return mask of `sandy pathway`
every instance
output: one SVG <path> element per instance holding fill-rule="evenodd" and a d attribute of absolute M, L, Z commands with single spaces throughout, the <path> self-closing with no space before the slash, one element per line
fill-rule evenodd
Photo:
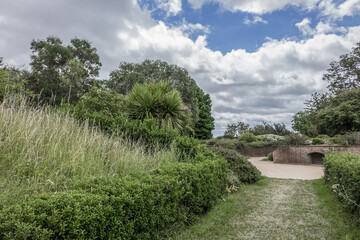
<path fill-rule="evenodd" d="M 262 161 L 263 157 L 254 157 L 249 159 L 252 164 L 261 171 L 262 175 L 268 177 L 272 178 L 291 179 L 295 179 L 310 180 L 322 178 L 324 174 L 323 170 L 323 166 L 311 165 L 301 165 L 279 164 L 275 164 L 272 162 Z"/>

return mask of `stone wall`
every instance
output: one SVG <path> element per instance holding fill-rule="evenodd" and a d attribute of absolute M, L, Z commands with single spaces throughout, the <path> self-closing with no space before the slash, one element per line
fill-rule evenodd
<path fill-rule="evenodd" d="M 267 154 L 272 152 L 276 150 L 278 148 L 276 147 L 264 147 L 260 148 L 251 148 L 238 151 L 243 155 L 251 157 L 265 157 Z"/>
<path fill-rule="evenodd" d="M 316 163 L 317 164 L 321 163 L 321 159 L 319 159 L 320 156 L 329 153 L 333 151 L 346 151 L 359 154 L 360 156 L 360 146 L 353 146 L 349 147 L 343 146 L 280 146 L 273 152 L 274 163 L 300 164 L 312 164 Z"/>

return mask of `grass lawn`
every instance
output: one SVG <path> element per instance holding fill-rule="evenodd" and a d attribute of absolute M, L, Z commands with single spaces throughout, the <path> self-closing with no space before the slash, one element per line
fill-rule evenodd
<path fill-rule="evenodd" d="M 360 239 L 360 227 L 354 223 L 351 216 L 345 212 L 341 205 L 331 192 L 325 185 L 323 179 L 309 181 L 301 180 L 289 180 L 264 178 L 256 184 L 252 185 L 243 186 L 234 194 L 229 195 L 223 202 L 215 207 L 206 215 L 201 218 L 197 223 L 190 227 L 177 229 L 168 239 L 204 239 L 208 240 L 215 239 L 327 239 Z"/>

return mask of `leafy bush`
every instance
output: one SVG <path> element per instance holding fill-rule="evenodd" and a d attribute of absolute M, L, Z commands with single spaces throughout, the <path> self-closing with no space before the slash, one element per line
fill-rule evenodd
<path fill-rule="evenodd" d="M 161 231 L 170 227 L 175 223 L 190 223 L 195 219 L 197 214 L 203 213 L 216 203 L 226 189 L 226 162 L 213 155 L 212 158 L 195 163 L 175 163 L 162 166 L 152 173 L 147 173 L 140 176 L 123 179 L 109 176 L 75 181 L 70 191 L 65 192 L 45 194 L 31 198 L 27 201 L 0 211 L 0 239 L 157 239 L 161 235 Z"/>
<path fill-rule="evenodd" d="M 312 144 L 317 145 L 324 144 L 324 139 L 320 138 L 312 138 L 314 139 L 310 139 L 312 140 Z"/>
<path fill-rule="evenodd" d="M 273 161 L 273 153 L 272 152 L 268 154 L 267 155 L 267 160 L 269 161 Z"/>
<path fill-rule="evenodd" d="M 279 135 L 271 134 L 267 134 L 263 135 L 260 135 L 256 136 L 258 141 L 262 141 L 275 142 L 284 140 L 284 137 Z"/>
<path fill-rule="evenodd" d="M 301 135 L 294 133 L 292 133 L 290 134 L 286 136 L 285 135 L 284 144 L 287 145 L 304 145 L 306 142 L 307 138 L 304 136 L 299 136 Z"/>
<path fill-rule="evenodd" d="M 347 152 L 332 152 L 334 153 L 326 154 L 324 160 L 325 174 L 324 179 L 332 186 L 333 190 L 342 201 L 354 212 L 360 214 L 360 156 L 356 154 L 352 154 Z"/>
<path fill-rule="evenodd" d="M 212 151 L 216 154 L 224 158 L 228 163 L 230 170 L 234 172 L 237 176 L 240 182 L 245 183 L 253 183 L 259 180 L 261 175 L 260 171 L 248 161 L 247 161 L 246 157 L 243 156 L 237 152 L 233 150 L 221 148 L 213 148 Z"/>
<path fill-rule="evenodd" d="M 252 133 L 250 132 L 246 132 L 244 133 L 238 137 L 238 139 L 239 141 L 243 141 L 249 143 L 256 142 L 257 140 L 256 136 Z"/>

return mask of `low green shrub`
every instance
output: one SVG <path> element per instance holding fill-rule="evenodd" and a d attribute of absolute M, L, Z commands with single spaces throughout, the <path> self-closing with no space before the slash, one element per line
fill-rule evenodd
<path fill-rule="evenodd" d="M 284 145 L 305 145 L 307 138 L 304 136 L 300 136 L 300 135 L 296 133 L 292 133 L 286 136 L 285 137 L 284 141 L 283 142 Z"/>
<path fill-rule="evenodd" d="M 265 135 L 260 135 L 256 136 L 258 141 L 264 141 L 275 142 L 284 140 L 284 136 L 282 136 L 274 134 L 263 134 Z"/>
<path fill-rule="evenodd" d="M 260 179 L 261 174 L 259 170 L 248 161 L 247 161 L 246 157 L 233 150 L 221 148 L 215 148 L 211 149 L 214 153 L 224 158 L 227 162 L 229 166 L 229 169 L 235 173 L 241 183 L 248 183 L 248 184 L 256 182 Z"/>
<path fill-rule="evenodd" d="M 267 156 L 267 160 L 269 161 L 273 161 L 273 153 L 271 152 L 272 153 L 268 153 Z"/>
<path fill-rule="evenodd" d="M 257 140 L 256 136 L 252 133 L 250 132 L 246 132 L 244 133 L 238 137 L 239 142 L 240 141 L 243 141 L 247 143 L 249 143 L 256 142 Z"/>
<path fill-rule="evenodd" d="M 75 181 L 68 192 L 49 193 L 33 197 L 24 202 L 0 211 L 0 239 L 158 239 L 162 231 L 177 223 L 191 223 L 197 215 L 203 213 L 217 202 L 226 189 L 227 175 L 227 162 L 213 154 L 211 158 L 194 163 L 175 163 L 163 165 L 153 172 L 123 179 L 110 176 Z"/>
<path fill-rule="evenodd" d="M 354 212 L 360 214 L 360 156 L 356 154 L 352 154 L 347 152 L 334 152 L 329 154 L 325 155 L 324 160 L 325 173 L 324 177 L 327 182 L 332 186 L 333 190 L 337 195 L 346 205 L 350 209 Z"/>
<path fill-rule="evenodd" d="M 313 145 L 319 145 L 324 144 L 324 139 L 320 138 L 312 138 L 311 140 Z"/>

